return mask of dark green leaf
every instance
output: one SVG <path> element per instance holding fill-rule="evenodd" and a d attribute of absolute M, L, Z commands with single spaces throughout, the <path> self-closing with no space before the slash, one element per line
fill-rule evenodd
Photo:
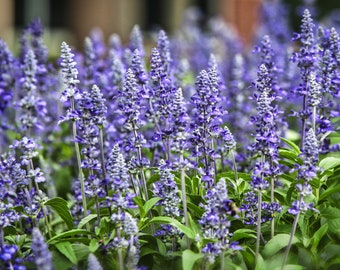
<path fill-rule="evenodd" d="M 68 259 L 57 250 L 56 249 L 52 251 L 52 262 L 55 269 L 71 269 L 71 268 L 74 264 L 69 261 L 71 260 Z"/>
<path fill-rule="evenodd" d="M 320 210 L 321 216 L 327 219 L 331 219 L 340 218 L 340 209 L 336 207 L 329 206 L 325 204 L 324 204 L 320 206 Z"/>
<path fill-rule="evenodd" d="M 297 153 L 294 152 L 290 150 L 286 149 L 279 149 L 279 155 L 281 158 L 285 158 L 294 162 L 295 163 L 302 164 L 302 162 L 301 158 L 298 157 Z"/>
<path fill-rule="evenodd" d="M 234 232 L 232 238 L 231 236 L 231 241 L 236 241 L 240 239 L 248 238 L 252 238 L 256 239 L 256 232 L 255 234 L 254 230 L 248 229 L 239 229 Z"/>
<path fill-rule="evenodd" d="M 284 142 L 289 146 L 290 146 L 293 151 L 294 149 L 295 154 L 299 155 L 301 152 L 299 146 L 298 146 L 293 142 L 290 140 L 286 139 L 282 137 L 279 138 Z"/>
<path fill-rule="evenodd" d="M 89 214 L 80 221 L 77 227 L 79 229 L 83 228 L 88 222 L 92 221 L 92 220 L 97 218 L 97 214 Z"/>
<path fill-rule="evenodd" d="M 160 254 L 164 256 L 166 256 L 167 252 L 166 246 L 165 245 L 160 239 L 156 239 L 157 246 Z"/>
<path fill-rule="evenodd" d="M 204 212 L 204 210 L 200 207 L 195 204 L 194 204 L 190 202 L 188 202 L 187 205 L 188 209 L 190 209 L 192 214 L 195 216 L 200 217 L 201 217 Z"/>
<path fill-rule="evenodd" d="M 92 234 L 92 233 L 85 230 L 79 229 L 73 229 L 62 233 L 60 233 L 55 236 L 51 238 L 47 241 L 50 245 L 51 244 L 54 242 L 58 242 L 63 239 L 67 239 L 68 237 L 73 236 L 87 234 Z"/>
<path fill-rule="evenodd" d="M 182 260 L 182 266 L 183 270 L 192 270 L 193 267 L 197 260 L 201 259 L 203 256 L 203 254 L 201 253 L 195 253 L 191 250 L 187 249 L 188 250 L 183 251 Z"/>
<path fill-rule="evenodd" d="M 153 198 L 152 198 L 146 202 L 145 203 L 143 207 L 144 211 L 143 216 L 141 212 L 141 218 L 145 217 L 146 215 L 151 209 L 161 198 L 155 197 Z"/>
<path fill-rule="evenodd" d="M 314 234 L 312 240 L 312 249 L 314 249 L 316 251 L 318 245 L 323 236 L 327 233 L 328 229 L 328 223 L 326 223 L 322 225 Z"/>
<path fill-rule="evenodd" d="M 217 180 L 224 177 L 225 178 L 227 178 L 234 179 L 235 177 L 234 171 L 227 171 L 229 172 L 225 172 L 217 174 L 216 177 Z M 247 173 L 238 173 L 238 178 L 241 178 L 247 181 L 251 180 L 251 175 Z"/>
<path fill-rule="evenodd" d="M 161 217 L 156 217 L 152 218 L 148 224 L 157 223 L 169 224 L 175 227 L 184 233 L 188 238 L 193 239 L 194 239 L 196 235 L 195 234 L 193 230 L 182 224 L 178 221 L 174 219 L 173 218 L 160 216 Z"/>
<path fill-rule="evenodd" d="M 44 204 L 49 206 L 53 208 L 53 209 L 64 221 L 69 229 L 73 229 L 74 227 L 74 223 L 72 215 L 70 213 L 67 201 L 61 198 L 57 197 L 56 197 L 46 201 Z"/>
<path fill-rule="evenodd" d="M 87 245 L 81 244 L 72 244 L 73 249 L 77 259 L 79 261 L 83 260 L 87 258 L 90 252 L 89 247 Z"/>
<path fill-rule="evenodd" d="M 263 253 L 264 257 L 268 257 L 272 256 L 282 249 L 283 248 L 287 246 L 290 238 L 290 234 L 277 234 L 266 244 L 263 250 Z M 294 235 L 292 242 L 292 244 L 299 242 L 299 241 Z"/>
<path fill-rule="evenodd" d="M 332 194 L 336 192 L 339 192 L 340 190 L 340 186 L 334 186 L 330 187 L 320 195 L 319 200 L 321 200 L 325 199 L 331 195 Z"/>
<path fill-rule="evenodd" d="M 66 257 L 74 264 L 76 265 L 78 261 L 71 244 L 70 242 L 60 242 L 55 245 L 55 246 L 59 251 L 61 253 Z"/>

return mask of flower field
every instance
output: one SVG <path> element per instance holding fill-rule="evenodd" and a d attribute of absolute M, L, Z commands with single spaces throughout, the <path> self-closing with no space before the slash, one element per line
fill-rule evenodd
<path fill-rule="evenodd" d="M 14 54 L 1 39 L 0 46 L 0 269 L 20 270 L 29 269 L 47 270 L 80 269 L 96 270 L 105 269 L 236 269 L 339 269 L 340 265 L 340 131 L 340 51 L 339 26 L 316 21 L 307 8 L 302 12 L 299 31 L 294 34 L 284 16 L 278 16 L 284 11 L 278 1 L 272 1 L 262 8 L 262 19 L 251 49 L 243 45 L 231 27 L 213 17 L 203 29 L 196 10 L 188 9 L 180 30 L 170 37 L 162 29 L 150 35 L 153 42 L 144 42 L 145 35 L 137 24 L 132 30 L 129 41 L 124 45 L 115 33 L 105 43 L 99 30 L 91 32 L 84 42 L 84 49 L 81 53 L 65 42 L 60 45 L 59 59 L 52 60 L 43 39 L 43 26 L 36 19 L 22 31 L 18 53 Z"/>

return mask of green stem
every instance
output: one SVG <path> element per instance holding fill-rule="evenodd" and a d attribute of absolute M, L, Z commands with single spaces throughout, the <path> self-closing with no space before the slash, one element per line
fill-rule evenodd
<path fill-rule="evenodd" d="M 4 244 L 4 239 L 3 228 L 4 227 L 0 226 L 0 250 L 2 248 Z"/>
<path fill-rule="evenodd" d="M 97 220 L 99 226 L 100 223 L 100 211 L 98 199 L 98 198 L 97 194 L 94 199 L 95 199 L 95 203 L 97 215 Z"/>
<path fill-rule="evenodd" d="M 147 187 L 145 174 L 143 168 L 140 168 L 140 173 L 142 180 L 142 188 L 144 192 L 144 197 L 145 201 L 147 201 L 149 200 Z M 138 160 L 140 163 L 141 165 L 142 161 L 142 151 L 140 146 L 137 146 L 137 154 Z M 138 136 L 135 123 L 133 122 L 132 124 L 134 136 L 137 140 Z"/>
<path fill-rule="evenodd" d="M 118 250 L 118 257 L 119 269 L 123 269 L 122 270 L 124 269 L 124 262 L 123 257 L 122 250 L 120 247 Z M 117 228 L 116 230 L 117 234 L 117 238 L 120 239 L 121 235 L 121 233 L 120 228 Z"/>
<path fill-rule="evenodd" d="M 101 167 L 104 180 L 105 179 L 107 178 L 105 164 L 104 149 L 103 128 L 101 127 L 99 127 L 99 137 L 100 155 Z M 107 196 L 108 194 L 108 186 L 109 185 L 105 184 L 105 189 Z"/>
<path fill-rule="evenodd" d="M 300 214 L 300 212 L 298 212 L 294 219 L 290 236 L 286 251 L 284 257 L 281 268 L 281 270 L 283 270 L 286 264 L 288 257 L 292 244 L 293 238 L 295 234 L 299 218 Z"/>
<path fill-rule="evenodd" d="M 312 127 L 315 134 L 316 132 L 316 106 L 313 106 L 312 109 Z"/>
<path fill-rule="evenodd" d="M 274 190 L 275 178 L 273 177 L 271 177 L 270 188 L 270 200 L 272 204 L 274 201 Z M 275 233 L 275 221 L 274 216 L 271 221 L 271 238 L 273 238 Z"/>
<path fill-rule="evenodd" d="M 305 137 L 306 125 L 306 120 L 305 116 L 302 116 L 302 122 L 301 139 L 300 146 L 301 150 L 303 150 Z M 305 94 L 303 97 L 303 112 L 305 112 L 307 107 L 307 97 Z"/>
<path fill-rule="evenodd" d="M 186 227 L 187 226 L 189 226 L 188 216 L 187 203 L 186 188 L 185 177 L 185 173 L 184 168 L 181 167 L 180 170 L 181 185 L 182 197 L 182 202 L 184 217 Z M 180 159 L 180 164 L 184 163 L 183 162 L 183 152 L 181 152 Z"/>
<path fill-rule="evenodd" d="M 86 218 L 88 209 L 87 210 L 87 205 L 85 193 L 85 183 L 84 174 L 81 167 L 81 161 L 80 148 L 78 142 L 76 141 L 77 139 L 77 132 L 76 121 L 73 121 L 72 126 L 73 140 L 74 140 L 76 155 L 77 160 L 78 172 L 81 188 L 82 203 L 84 212 L 84 218 L 85 216 Z M 75 109 L 74 97 L 70 98 L 71 103 L 71 107 L 72 111 L 76 110 Z M 90 228 L 89 223 L 87 223 L 86 226 L 89 231 Z"/>
<path fill-rule="evenodd" d="M 233 168 L 235 180 L 237 183 L 238 177 L 237 166 L 235 156 L 235 154 L 233 150 L 230 151 L 233 165 Z"/>
<path fill-rule="evenodd" d="M 220 255 L 220 262 L 221 260 L 220 265 L 220 269 L 223 270 L 225 269 L 225 264 L 224 260 L 225 252 L 222 252 Z"/>
<path fill-rule="evenodd" d="M 255 261 L 257 265 L 258 259 L 260 246 L 261 234 L 261 211 L 262 197 L 262 193 L 260 189 L 258 192 L 258 203 L 257 220 L 257 231 L 256 246 Z"/>

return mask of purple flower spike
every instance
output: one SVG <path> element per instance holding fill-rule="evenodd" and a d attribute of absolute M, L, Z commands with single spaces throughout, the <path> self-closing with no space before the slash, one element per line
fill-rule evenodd
<path fill-rule="evenodd" d="M 61 102 L 65 102 L 72 98 L 76 99 L 80 99 L 81 97 L 80 93 L 77 87 L 78 82 L 79 84 L 78 75 L 78 71 L 76 67 L 76 63 L 74 60 L 74 54 L 72 53 L 70 48 L 66 42 L 63 42 L 61 46 L 61 72 L 63 77 L 63 81 L 65 85 L 65 89 L 62 93 L 60 99 Z"/>
<path fill-rule="evenodd" d="M 210 262 L 213 262 L 216 257 L 229 249 L 235 249 L 238 245 L 234 243 L 230 243 L 229 239 L 232 235 L 229 230 L 231 224 L 229 217 L 235 216 L 236 218 L 232 205 L 233 202 L 228 198 L 228 194 L 226 186 L 225 179 L 221 178 L 217 184 L 207 191 L 205 198 L 206 199 L 206 203 L 203 207 L 205 211 L 200 221 L 199 222 L 201 226 L 202 232 L 204 237 L 207 238 L 217 240 L 213 242 L 208 242 L 202 249 L 202 251 L 207 257 Z"/>
<path fill-rule="evenodd" d="M 44 238 L 38 228 L 33 228 L 32 235 L 32 246 L 31 246 L 34 257 L 34 261 L 36 266 L 38 270 L 51 270 L 53 269 L 52 260 L 52 255 L 49 250 Z"/>

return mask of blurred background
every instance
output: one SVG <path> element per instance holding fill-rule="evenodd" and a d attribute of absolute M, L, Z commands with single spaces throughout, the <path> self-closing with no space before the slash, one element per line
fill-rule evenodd
<path fill-rule="evenodd" d="M 55 46 L 58 52 L 61 41 L 65 41 L 80 49 L 84 39 L 94 27 L 100 28 L 106 40 L 111 33 L 118 33 L 123 41 L 127 40 L 133 25 L 138 24 L 143 31 L 150 31 L 162 28 L 170 34 L 180 27 L 184 11 L 189 7 L 196 6 L 203 15 L 202 25 L 207 17 L 219 16 L 234 26 L 244 43 L 250 43 L 259 18 L 260 5 L 264 3 L 277 0 L 0 0 L 0 35 L 11 48 L 18 43 L 17 38 L 23 28 L 35 18 L 40 18 L 45 30 L 45 37 L 47 45 L 52 52 Z M 340 0 L 283 0 L 289 10 L 289 18 L 293 28 L 297 27 L 300 21 L 298 16 L 303 6 L 309 6 L 313 8 L 312 14 L 319 19 L 337 11 L 339 15 L 334 15 L 335 19 L 339 19 Z"/>

